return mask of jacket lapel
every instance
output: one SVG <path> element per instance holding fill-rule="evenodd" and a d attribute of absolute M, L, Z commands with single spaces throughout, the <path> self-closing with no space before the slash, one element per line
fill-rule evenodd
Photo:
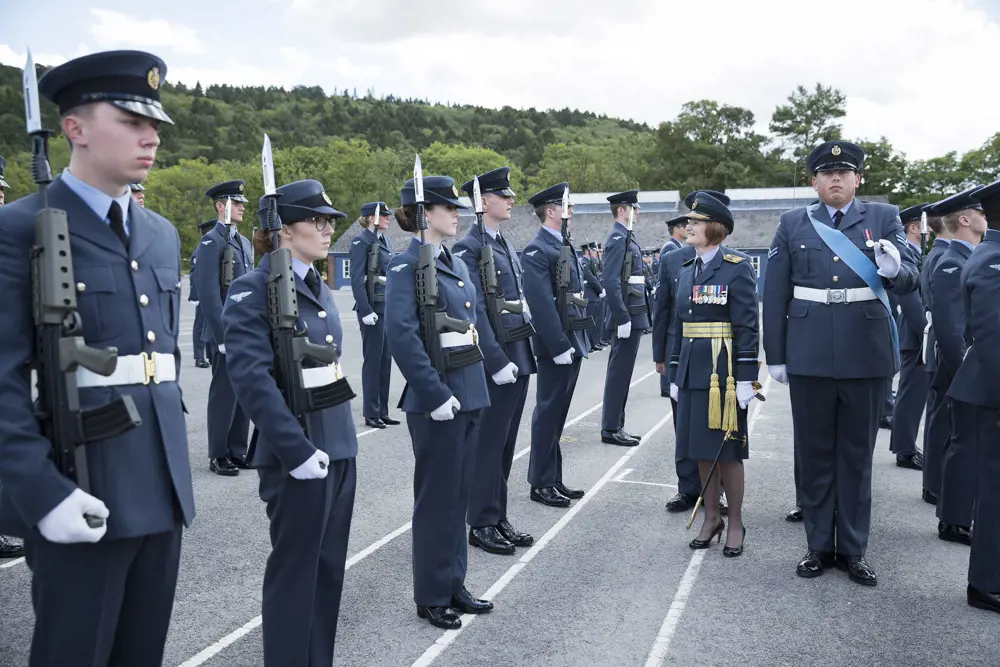
<path fill-rule="evenodd" d="M 150 219 L 145 209 L 131 199 L 128 210 L 130 235 L 129 254 L 131 258 L 138 259 L 149 246 L 154 242 L 157 235 Z"/>
<path fill-rule="evenodd" d="M 850 227 L 862 222 L 866 211 L 864 203 L 859 200 L 855 199 L 849 210 L 848 210 L 843 219 L 840 227 L 840 231 L 843 231 Z"/>
<path fill-rule="evenodd" d="M 714 272 L 721 264 L 724 252 L 723 248 L 720 246 L 714 257 L 708 263 L 704 265 L 701 273 L 695 280 L 695 284 L 704 284 L 714 273 Z"/>
<path fill-rule="evenodd" d="M 318 305 L 322 310 L 324 307 L 321 298 L 323 293 L 321 284 L 320 297 L 316 297 L 305 282 L 304 279 L 295 274 L 295 284 L 297 292 L 300 297 L 304 297 Z M 320 278 L 320 282 L 322 283 L 322 278 Z"/>
<path fill-rule="evenodd" d="M 458 279 L 459 277 L 457 273 L 450 267 L 444 263 L 443 259 L 446 255 L 446 252 L 449 260 L 454 265 L 455 260 L 454 258 L 447 248 L 442 245 L 442 248 L 436 259 L 435 264 L 438 270 L 448 274 Z"/>
<path fill-rule="evenodd" d="M 67 211 L 68 225 L 70 234 L 126 258 L 128 254 L 121 241 L 106 222 L 95 214 L 93 210 L 62 181 L 61 177 L 57 177 L 48 188 L 47 192 L 50 207 Z M 72 210 L 72 216 L 68 213 Z"/>

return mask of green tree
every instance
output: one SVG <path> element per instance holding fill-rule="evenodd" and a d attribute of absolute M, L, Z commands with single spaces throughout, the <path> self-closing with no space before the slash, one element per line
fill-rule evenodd
<path fill-rule="evenodd" d="M 792 157 L 796 160 L 796 173 L 802 175 L 801 183 L 805 181 L 805 168 L 804 159 L 815 146 L 823 141 L 840 139 L 842 129 L 840 124 L 836 121 L 846 116 L 846 98 L 839 90 L 817 83 L 815 89 L 811 92 L 801 85 L 787 98 L 789 104 L 776 106 L 768 129 L 791 150 Z M 803 162 L 800 170 L 798 164 L 799 160 Z"/>

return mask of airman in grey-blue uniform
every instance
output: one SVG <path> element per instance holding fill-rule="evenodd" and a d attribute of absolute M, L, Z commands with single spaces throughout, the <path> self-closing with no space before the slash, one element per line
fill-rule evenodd
<path fill-rule="evenodd" d="M 159 57 L 136 51 L 113 51 L 82 56 L 47 71 L 38 83 L 40 96 L 56 104 L 72 141 L 84 124 L 92 131 L 90 150 L 73 150 L 68 168 L 47 187 L 47 206 L 66 212 L 82 341 L 93 348 L 117 347 L 117 365 L 109 377 L 81 368 L 74 372 L 81 410 L 104 407 L 115 397 L 129 397 L 141 422 L 120 434 L 83 444 L 89 473 L 89 493 L 58 471 L 50 456 L 54 445 L 44 436 L 32 400 L 31 370 L 41 363 L 35 352 L 30 259 L 36 240 L 36 216 L 45 204 L 36 193 L 1 208 L 0 289 L 7 307 L 0 309 L 0 396 L 5 416 L 0 422 L 0 532 L 25 538 L 35 621 L 29 663 L 30 667 L 133 665 L 161 665 L 172 610 L 184 527 L 191 524 L 195 515 L 184 406 L 179 382 L 180 240 L 172 223 L 132 200 L 128 183 L 145 179 L 159 144 L 158 125 L 171 122 L 158 100 L 166 66 Z M 105 519 L 97 528 L 83 519 L 86 514 Z M 85 181 L 92 172 L 105 175 L 100 184 Z M 124 167 L 120 155 L 127 150 L 134 157 Z"/>
<path fill-rule="evenodd" d="M 363 357 L 362 376 L 362 411 L 366 426 L 381 429 L 401 423 L 389 415 L 389 394 L 391 374 L 391 356 L 385 341 L 385 297 L 386 273 L 393 251 L 391 243 L 382 231 L 387 228 L 391 212 L 384 202 L 368 202 L 362 206 L 360 222 L 364 230 L 351 241 L 350 252 L 351 286 L 362 338 Z"/>
<path fill-rule="evenodd" d="M 603 349 L 598 340 L 598 327 L 597 323 L 600 313 L 602 300 L 606 295 L 602 284 L 596 273 L 593 253 L 596 249 L 596 242 L 590 242 L 580 245 L 581 256 L 579 260 L 580 272 L 585 285 L 584 294 L 588 300 L 587 309 L 587 316 L 594 318 L 595 324 L 589 331 L 591 349 L 588 351 L 592 353 Z"/>
<path fill-rule="evenodd" d="M 614 331 L 606 375 L 602 414 L 601 437 L 603 443 L 624 446 L 637 446 L 641 438 L 625 431 L 625 409 L 641 335 L 650 325 L 641 247 L 634 237 L 629 220 L 638 218 L 638 189 L 608 196 L 615 221 L 605 241 L 605 266 L 604 283 Z M 623 265 L 630 253 L 632 266 Z"/>
<path fill-rule="evenodd" d="M 233 476 L 248 467 L 245 457 L 248 445 L 249 421 L 237 401 L 227 369 L 222 310 L 230 287 L 229 282 L 252 270 L 254 265 L 254 252 L 250 241 L 237 230 L 238 223 L 242 221 L 245 202 L 245 181 L 235 180 L 217 184 L 207 190 L 206 194 L 214 203 L 220 221 L 202 238 L 197 253 L 199 269 L 195 273 L 195 287 L 206 324 L 203 339 L 208 347 L 213 348 L 212 365 L 212 378 L 207 406 L 207 431 L 209 467 L 211 471 L 224 476 Z M 226 199 L 231 200 L 230 224 L 226 224 Z"/>
<path fill-rule="evenodd" d="M 783 213 L 769 252 L 764 289 L 764 346 L 769 372 L 777 381 L 789 384 L 793 419 L 795 457 L 799 472 L 798 488 L 809 550 L 795 570 L 800 577 L 816 577 L 835 564 L 847 569 L 851 581 L 872 587 L 877 582 L 875 572 L 865 559 L 871 520 L 871 466 L 886 385 L 899 369 L 898 334 L 885 291 L 905 294 L 917 289 L 917 269 L 908 251 L 897 207 L 855 199 L 865 154 L 857 144 L 832 140 L 814 148 L 807 161 L 821 202 Z"/>
<path fill-rule="evenodd" d="M 23 541 L 17 538 L 8 536 L 0 535 L 0 559 L 15 558 L 21 557 L 24 554 Z M 5 202 L 5 190 L 11 186 L 3 179 L 3 174 L 6 167 L 6 159 L 0 155 L 0 206 L 3 206 Z"/>
<path fill-rule="evenodd" d="M 194 305 L 195 313 L 192 329 L 192 343 L 195 366 L 199 368 L 209 368 L 212 351 L 206 344 L 203 338 L 205 323 L 204 317 L 200 305 L 196 282 L 194 278 L 197 266 L 197 250 L 201 245 L 200 241 L 195 247 L 190 257 L 188 301 Z M 212 220 L 199 224 L 199 229 L 203 238 L 215 226 L 216 221 Z"/>

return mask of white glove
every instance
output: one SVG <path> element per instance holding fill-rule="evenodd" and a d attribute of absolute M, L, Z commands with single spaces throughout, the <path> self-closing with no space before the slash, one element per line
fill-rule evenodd
<path fill-rule="evenodd" d="M 602 289 L 601 293 L 599 294 L 599 298 L 603 299 L 604 298 L 606 297 L 606 290 Z"/>
<path fill-rule="evenodd" d="M 746 409 L 753 400 L 755 393 L 752 381 L 738 381 L 736 384 L 736 394 L 737 400 L 741 409 Z"/>
<path fill-rule="evenodd" d="M 436 421 L 445 421 L 452 420 L 461 408 L 460 402 L 453 396 L 441 406 L 431 413 L 431 418 Z"/>
<path fill-rule="evenodd" d="M 225 346 L 224 344 L 219 344 L 218 347 L 218 351 L 223 354 L 225 354 L 226 353 Z"/>
<path fill-rule="evenodd" d="M 782 384 L 788 384 L 788 377 L 786 365 L 782 364 L 783 365 L 768 365 L 768 372 L 774 380 Z"/>
<path fill-rule="evenodd" d="M 897 276 L 901 266 L 901 259 L 899 251 L 890 241 L 884 240 L 879 240 L 874 247 L 876 263 L 879 267 L 877 273 L 885 278 L 892 279 Z"/>
<path fill-rule="evenodd" d="M 362 318 L 362 322 L 366 325 L 371 326 L 375 324 L 379 319 L 376 313 L 373 312 L 368 315 Z"/>
<path fill-rule="evenodd" d="M 44 538 L 51 542 L 64 544 L 73 543 L 96 543 L 105 535 L 107 528 L 108 509 L 102 501 L 77 488 L 65 499 L 38 522 L 37 527 Z M 86 514 L 105 519 L 104 524 L 98 528 L 91 528 L 84 517 Z"/>
<path fill-rule="evenodd" d="M 511 361 L 508 365 L 496 373 L 492 375 L 492 379 L 495 384 L 500 385 L 513 383 L 517 381 L 518 373 L 518 368 L 516 364 Z"/>
<path fill-rule="evenodd" d="M 671 383 L 669 391 L 670 391 L 670 396 L 674 401 L 678 401 L 679 391 L 679 387 L 675 383 Z"/>
<path fill-rule="evenodd" d="M 198 301 L 191 301 L 193 302 L 189 302 L 194 306 L 196 307 L 198 306 L 200 302 Z"/>
<path fill-rule="evenodd" d="M 323 479 L 327 477 L 329 464 L 329 456 L 324 452 L 317 449 L 312 456 L 299 466 L 290 472 L 291 476 L 297 479 L 302 480 Z"/>
<path fill-rule="evenodd" d="M 631 320 L 625 324 L 617 326 L 617 338 L 629 338 L 631 333 Z"/>
<path fill-rule="evenodd" d="M 554 358 L 553 357 L 553 362 L 558 365 L 567 365 L 572 363 L 573 357 L 575 350 L 571 348 L 565 352 Z"/>

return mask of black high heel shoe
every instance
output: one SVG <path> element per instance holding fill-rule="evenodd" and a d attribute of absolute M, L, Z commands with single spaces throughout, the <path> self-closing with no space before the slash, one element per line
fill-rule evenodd
<path fill-rule="evenodd" d="M 731 558 L 740 556 L 744 550 L 744 545 L 746 533 L 746 529 L 743 525 L 742 530 L 743 539 L 740 546 L 735 548 L 727 546 L 724 547 L 723 554 L 726 558 L 727 557 Z"/>
<path fill-rule="evenodd" d="M 717 539 L 717 542 L 721 542 L 721 538 L 722 534 L 725 529 L 725 521 L 720 519 L 720 523 L 707 540 L 703 540 L 696 538 L 689 543 L 689 547 L 692 549 L 705 549 L 709 548 L 710 544 L 713 539 Z"/>

